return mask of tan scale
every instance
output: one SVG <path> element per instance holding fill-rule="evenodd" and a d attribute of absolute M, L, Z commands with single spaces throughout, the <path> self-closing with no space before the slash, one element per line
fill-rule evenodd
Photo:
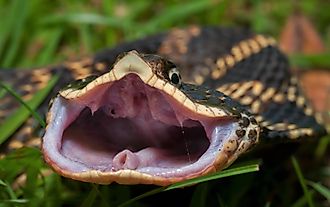
<path fill-rule="evenodd" d="M 262 91 L 263 91 L 264 87 L 262 83 L 258 81 L 256 81 L 253 86 L 252 91 L 252 93 L 256 96 L 257 96 L 261 95 Z"/>
<path fill-rule="evenodd" d="M 311 136 L 313 134 L 313 130 L 310 128 L 299 128 L 301 129 L 291 130 L 289 131 L 290 137 L 288 138 L 292 139 L 296 139 L 301 136 L 306 135 Z"/>
<path fill-rule="evenodd" d="M 231 52 L 236 62 L 238 62 L 244 59 L 245 58 L 241 51 L 242 50 L 238 47 L 240 46 L 234 46 L 231 50 Z"/>
<path fill-rule="evenodd" d="M 274 94 L 276 93 L 276 89 L 271 87 L 269 88 L 267 88 L 265 92 L 260 96 L 262 97 L 260 97 L 263 102 L 264 102 L 268 101 L 272 99 Z"/>
<path fill-rule="evenodd" d="M 235 99 L 237 99 L 245 94 L 248 90 L 252 88 L 255 82 L 256 81 L 249 81 L 247 82 L 241 83 L 241 85 L 237 91 L 231 94 L 231 97 Z"/>

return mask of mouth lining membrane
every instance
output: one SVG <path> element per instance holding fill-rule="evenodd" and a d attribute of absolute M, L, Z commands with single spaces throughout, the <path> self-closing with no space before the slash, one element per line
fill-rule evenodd
<path fill-rule="evenodd" d="M 99 92 L 92 90 L 88 96 L 74 101 L 85 106 L 74 121 L 64 129 L 61 141 L 60 153 L 69 160 L 85 165 L 90 169 L 105 171 L 116 171 L 126 169 L 136 170 L 140 172 L 158 175 L 170 174 L 188 168 L 203 168 L 215 159 L 215 155 L 222 146 L 223 142 L 232 136 L 234 124 L 230 118 L 214 119 L 203 117 L 186 109 L 172 98 L 163 92 L 147 85 L 136 75 L 130 74 L 118 81 L 102 85 L 103 89 Z M 200 166 L 190 167 L 195 164 Z"/>

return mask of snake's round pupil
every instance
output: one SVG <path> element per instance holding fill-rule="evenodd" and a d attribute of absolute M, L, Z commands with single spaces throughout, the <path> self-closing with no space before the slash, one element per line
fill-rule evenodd
<path fill-rule="evenodd" d="M 178 84 L 179 82 L 179 78 L 178 74 L 174 73 L 173 73 L 171 77 L 171 82 L 174 84 Z"/>

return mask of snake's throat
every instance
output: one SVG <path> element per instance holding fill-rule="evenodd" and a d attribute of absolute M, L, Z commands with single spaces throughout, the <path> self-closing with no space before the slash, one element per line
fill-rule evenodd
<path fill-rule="evenodd" d="M 120 183 L 131 183 L 118 175 L 118 179 L 113 174 L 124 172 L 135 172 L 133 183 L 160 183 L 147 181 L 146 176 L 156 177 L 162 180 L 161 185 L 165 184 L 167 179 L 171 182 L 201 175 L 225 166 L 233 159 L 232 155 L 238 144 L 238 138 L 235 132 L 239 126 L 231 116 L 224 116 L 216 118 L 212 118 L 200 115 L 188 109 L 167 94 L 146 84 L 136 75 L 130 74 L 120 80 L 100 85 L 77 99 L 65 99 L 61 97 L 56 98 L 51 109 L 50 121 L 43 139 L 43 150 L 46 160 L 55 170 L 68 177 L 80 180 L 101 183 L 108 183 L 116 181 Z M 87 173 L 92 171 L 97 178 L 85 178 Z"/>

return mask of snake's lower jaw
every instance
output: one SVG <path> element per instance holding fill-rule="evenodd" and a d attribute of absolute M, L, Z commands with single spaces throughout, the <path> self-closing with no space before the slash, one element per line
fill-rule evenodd
<path fill-rule="evenodd" d="M 126 184 L 148 184 L 165 185 L 210 173 L 228 166 L 234 160 L 258 141 L 259 131 L 258 125 L 249 121 L 245 114 L 238 118 L 221 111 L 221 115 L 211 117 L 192 110 L 184 104 L 187 97 L 180 102 L 177 97 L 144 82 L 139 75 L 128 73 L 119 79 L 96 84 L 88 90 L 82 90 L 76 93 L 75 97 L 69 94 L 65 97 L 59 96 L 55 99 L 49 113 L 47 130 L 43 138 L 42 148 L 45 160 L 56 171 L 63 176 L 83 181 L 105 184 L 116 182 Z M 168 86 L 169 90 L 174 91 L 170 88 L 175 86 Z"/>

